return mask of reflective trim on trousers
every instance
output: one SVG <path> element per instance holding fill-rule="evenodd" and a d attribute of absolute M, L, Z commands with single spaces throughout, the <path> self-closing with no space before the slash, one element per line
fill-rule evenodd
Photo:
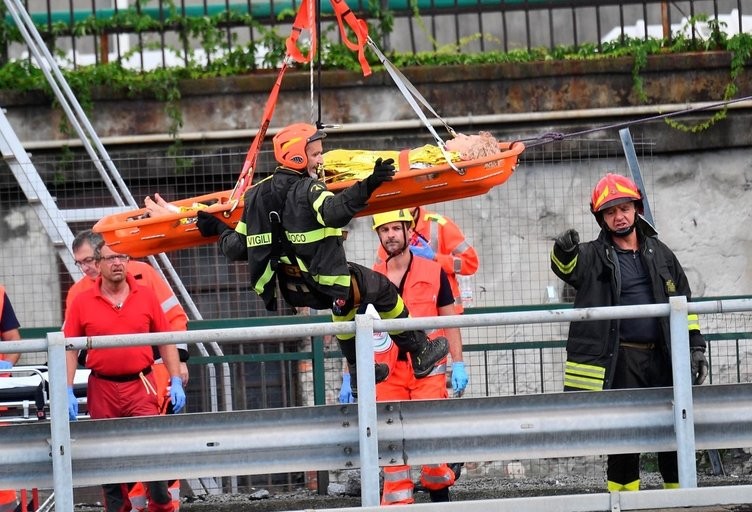
<path fill-rule="evenodd" d="M 440 464 L 430 464 L 422 466 L 420 481 L 423 486 L 430 491 L 436 491 L 450 486 L 455 483 L 455 476 L 453 472 L 445 462 Z"/>
<path fill-rule="evenodd" d="M 414 502 L 413 493 L 414 485 L 411 478 L 410 467 L 405 465 L 399 466 L 384 467 L 384 485 L 381 505 L 409 504 Z"/>
<path fill-rule="evenodd" d="M 607 487 L 609 492 L 624 491 L 639 491 L 640 485 L 640 481 L 639 479 L 632 482 L 625 484 L 621 484 L 616 482 L 610 481 L 607 482 Z"/>
<path fill-rule="evenodd" d="M 404 480 L 409 480 L 411 479 L 409 466 L 407 469 L 399 469 L 392 471 L 385 469 L 384 474 L 384 482 L 396 482 Z"/>
<path fill-rule="evenodd" d="M 382 505 L 409 504 L 414 503 L 413 490 L 411 487 L 410 489 L 406 489 L 391 491 L 388 493 L 384 493 L 382 500 Z"/>

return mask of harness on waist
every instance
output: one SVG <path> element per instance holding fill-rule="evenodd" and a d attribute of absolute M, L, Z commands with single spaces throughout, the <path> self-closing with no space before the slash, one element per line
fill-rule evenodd
<path fill-rule="evenodd" d="M 332 301 L 331 297 L 319 291 L 311 280 L 301 269 L 297 262 L 294 246 L 286 236 L 282 223 L 281 215 L 276 211 L 270 211 L 269 216 L 272 237 L 271 250 L 269 261 L 283 297 L 287 303 L 295 307 L 310 307 L 316 309 L 327 309 L 331 307 Z M 290 263 L 281 262 L 281 259 L 284 255 Z"/>

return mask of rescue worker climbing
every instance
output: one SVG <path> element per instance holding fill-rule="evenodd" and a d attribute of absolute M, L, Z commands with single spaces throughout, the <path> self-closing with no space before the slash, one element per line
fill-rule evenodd
<path fill-rule="evenodd" d="M 385 261 L 375 264 L 373 269 L 384 275 L 396 286 L 415 317 L 451 316 L 457 314 L 449 278 L 438 262 L 414 255 L 410 241 L 414 234 L 415 221 L 409 211 L 403 209 L 379 214 L 373 216 L 373 229 L 378 235 L 381 247 L 387 255 Z M 411 356 L 400 349 L 393 346 L 392 351 L 398 351 L 390 378 L 376 386 L 376 401 L 393 401 L 417 399 L 448 399 L 446 383 L 447 360 L 443 359 L 426 378 L 416 380 L 411 369 Z M 384 483 L 381 505 L 393 505 L 414 503 L 414 485 L 411 477 L 409 464 L 384 467 Z M 449 487 L 455 483 L 455 472 L 445 463 L 423 465 L 421 469 L 420 483 L 428 491 L 432 502 L 450 502 Z M 462 395 L 469 380 L 464 372 L 461 334 L 459 328 L 444 328 L 428 332 L 429 338 L 446 337 L 449 341 L 449 349 L 453 364 L 463 369 L 452 377 L 455 394 Z"/>
<path fill-rule="evenodd" d="M 691 297 L 691 289 L 681 265 L 672 251 L 658 239 L 654 230 L 643 218 L 643 195 L 633 181 L 625 177 L 608 173 L 593 188 L 590 209 L 601 229 L 597 240 L 580 243 L 577 231 L 571 228 L 556 237 L 551 256 L 551 268 L 558 277 L 575 288 L 574 308 L 607 306 L 668 303 L 670 295 Z M 564 383 L 564 390 L 594 390 L 672 386 L 670 329 L 668 316 L 630 319 L 572 322 L 569 328 Z M 608 455 L 607 484 L 609 491 L 636 491 L 640 488 L 639 454 Z M 693 384 L 702 384 L 708 374 L 708 364 L 704 354 L 706 343 L 701 333 L 697 315 L 692 313 L 689 317 L 689 339 Z M 659 468 L 666 488 L 678 488 L 679 480 L 676 452 L 658 453 Z"/>
<path fill-rule="evenodd" d="M 323 139 L 327 134 L 310 124 L 296 123 L 283 128 L 273 138 L 274 155 L 279 165 L 271 175 L 249 189 L 245 194 L 243 215 L 235 230 L 207 212 L 198 212 L 197 226 L 203 236 L 219 236 L 219 249 L 231 261 L 248 260 L 252 288 L 263 300 L 267 309 L 273 312 L 277 307 L 277 282 L 283 299 L 292 307 L 331 308 L 333 321 L 352 321 L 357 311 L 371 303 L 382 319 L 407 318 L 408 310 L 394 285 L 383 276 L 363 266 L 347 261 L 343 245 L 342 229 L 356 214 L 367 206 L 368 199 L 381 184 L 392 179 L 395 171 L 392 160 L 377 159 L 372 175 L 334 195 L 317 176 L 323 164 Z M 423 331 L 398 331 L 390 333 L 394 342 L 411 355 L 415 377 L 421 378 L 430 374 L 434 367 L 448 352 L 448 342 L 444 337 L 430 342 Z M 356 354 L 354 334 L 337 334 L 337 340 L 350 370 L 354 395 L 356 391 Z M 376 382 L 386 379 L 389 370 L 386 365 L 380 364 L 376 366 Z"/>

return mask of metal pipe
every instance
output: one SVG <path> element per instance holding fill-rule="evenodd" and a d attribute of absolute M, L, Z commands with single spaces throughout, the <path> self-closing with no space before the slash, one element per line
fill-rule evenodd
<path fill-rule="evenodd" d="M 720 109 L 718 102 L 695 102 L 696 103 L 654 105 L 595 109 L 583 109 L 559 111 L 502 114 L 458 116 L 443 118 L 447 124 L 454 127 L 490 124 L 506 124 L 580 120 L 614 117 L 635 117 L 666 114 L 691 109 Z M 424 127 L 420 120 L 401 120 L 397 121 L 366 123 L 349 123 L 338 129 L 336 133 L 356 133 L 374 131 L 418 130 Z M 258 130 L 223 130 L 181 133 L 179 139 L 185 142 L 194 141 L 228 140 L 241 139 L 246 141 L 253 138 Z M 118 136 L 101 138 L 102 142 L 109 146 L 118 145 L 134 145 L 160 143 L 173 144 L 175 139 L 171 134 L 152 134 L 148 135 Z M 78 138 L 46 141 L 29 141 L 22 144 L 28 150 L 54 149 L 64 147 L 78 147 L 82 144 Z M 726 107 L 731 110 L 752 108 L 752 99 L 729 104 Z M 281 128 L 270 128 L 267 135 L 274 135 Z M 434 126 L 439 126 L 441 122 L 429 120 Z"/>
<path fill-rule="evenodd" d="M 695 455 L 695 441 L 690 360 L 687 303 L 686 297 L 670 297 L 671 312 L 670 316 L 671 354 L 673 381 L 673 402 L 674 424 L 676 434 L 679 484 L 681 488 L 692 488 L 697 487 L 697 479 Z"/>
<path fill-rule="evenodd" d="M 373 342 L 373 317 L 367 315 L 356 315 L 355 323 L 356 327 L 356 339 L 352 341 L 357 343 L 356 357 L 358 390 L 358 425 L 360 456 L 362 499 L 363 506 L 373 506 L 378 505 L 380 500 L 379 485 L 379 459 L 376 408 L 376 395 Z"/>
<path fill-rule="evenodd" d="M 173 332 L 66 338 L 67 350 L 79 350 L 87 348 L 105 348 L 121 346 L 160 345 L 178 343 L 266 341 L 272 340 L 340 334 L 352 334 L 356 332 L 355 322 L 323 323 L 319 322 L 294 325 L 273 325 L 225 329 L 208 329 Z M 669 316 L 672 310 L 669 303 L 660 304 L 528 311 L 384 320 L 373 320 L 373 329 L 380 331 L 396 331 L 453 327 L 463 328 L 534 323 L 554 323 L 578 321 Z M 752 311 L 752 298 L 688 302 L 687 309 L 689 313 L 705 314 Z M 46 342 L 39 339 L 0 343 L 0 353 L 41 351 L 46 349 Z"/>
<path fill-rule="evenodd" d="M 650 388 L 581 393 L 552 393 L 520 396 L 384 402 L 375 406 L 382 464 L 427 464 L 455 460 L 507 460 L 676 450 L 671 388 Z M 362 455 L 359 449 L 359 420 L 353 404 L 142 417 L 81 421 L 70 424 L 72 471 L 69 475 L 74 486 L 93 485 L 114 481 L 157 480 L 169 477 L 196 478 L 209 474 L 229 476 L 357 467 Z M 697 386 L 695 394 L 697 445 L 698 449 L 752 446 L 752 384 Z M 50 487 L 54 469 L 50 459 L 50 423 L 36 423 L 3 427 L 3 464 L 0 468 L 0 488 Z M 51 422 L 68 424 L 64 402 L 62 413 L 56 410 Z M 180 443 L 165 443 L 165 439 L 178 439 Z"/>

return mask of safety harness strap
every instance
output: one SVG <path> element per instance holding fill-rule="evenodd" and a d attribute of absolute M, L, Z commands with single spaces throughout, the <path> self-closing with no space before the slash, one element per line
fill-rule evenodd
<path fill-rule="evenodd" d="M 286 50 L 288 55 L 298 63 L 309 63 L 316 53 L 317 47 L 317 36 L 315 24 L 312 16 L 314 5 L 308 0 L 302 0 L 295 19 L 293 23 L 291 34 L 286 41 Z M 297 45 L 298 40 L 302 32 L 307 29 L 310 34 L 310 46 L 307 56 L 302 53 Z"/>
<path fill-rule="evenodd" d="M 442 123 L 448 131 L 452 137 L 456 136 L 455 132 L 435 111 L 426 100 L 411 83 L 386 57 L 380 50 L 372 39 L 368 36 L 368 45 L 372 49 L 384 66 L 387 71 L 410 106 L 432 135 L 449 166 L 460 174 L 464 174 L 465 171 L 459 169 L 455 166 L 447 149 L 444 141 L 435 130 L 426 117 L 422 109 L 418 104 L 418 101 Z"/>
<path fill-rule="evenodd" d="M 367 23 L 363 20 L 357 18 L 351 10 L 343 0 L 329 0 L 334 10 L 344 44 L 351 50 L 357 52 L 359 63 L 365 77 L 371 75 L 371 69 L 365 56 L 365 45 L 369 39 Z M 346 23 L 355 35 L 357 42 L 352 42 L 348 39 L 348 35 L 344 25 Z"/>
<path fill-rule="evenodd" d="M 283 77 L 288 65 L 289 58 L 286 57 L 280 70 L 277 79 L 267 100 L 264 110 L 260 127 L 256 134 L 247 154 L 239 177 L 229 199 L 234 202 L 233 210 L 238 203 L 239 198 L 243 195 L 252 182 L 254 172 L 259 152 L 272 118 L 276 105 Z"/>
<path fill-rule="evenodd" d="M 291 32 L 286 41 L 286 54 L 276 80 L 265 105 L 260 126 L 252 142 L 235 186 L 230 195 L 229 200 L 232 204 L 231 212 L 235 209 L 241 197 L 251 184 L 259 153 L 275 109 L 283 77 L 289 65 L 293 61 L 303 64 L 311 62 L 317 48 L 317 35 L 316 28 L 312 14 L 313 4 L 308 0 L 302 0 L 292 26 Z M 364 49 L 368 39 L 368 30 L 367 23 L 363 20 L 358 19 L 343 0 L 330 0 L 335 12 L 343 40 L 348 48 L 358 53 L 358 59 L 365 76 L 371 75 L 371 70 L 366 58 Z M 311 44 L 307 55 L 303 54 L 297 45 L 301 32 L 309 30 Z M 356 37 L 356 43 L 349 40 L 345 25 L 351 29 Z"/>

